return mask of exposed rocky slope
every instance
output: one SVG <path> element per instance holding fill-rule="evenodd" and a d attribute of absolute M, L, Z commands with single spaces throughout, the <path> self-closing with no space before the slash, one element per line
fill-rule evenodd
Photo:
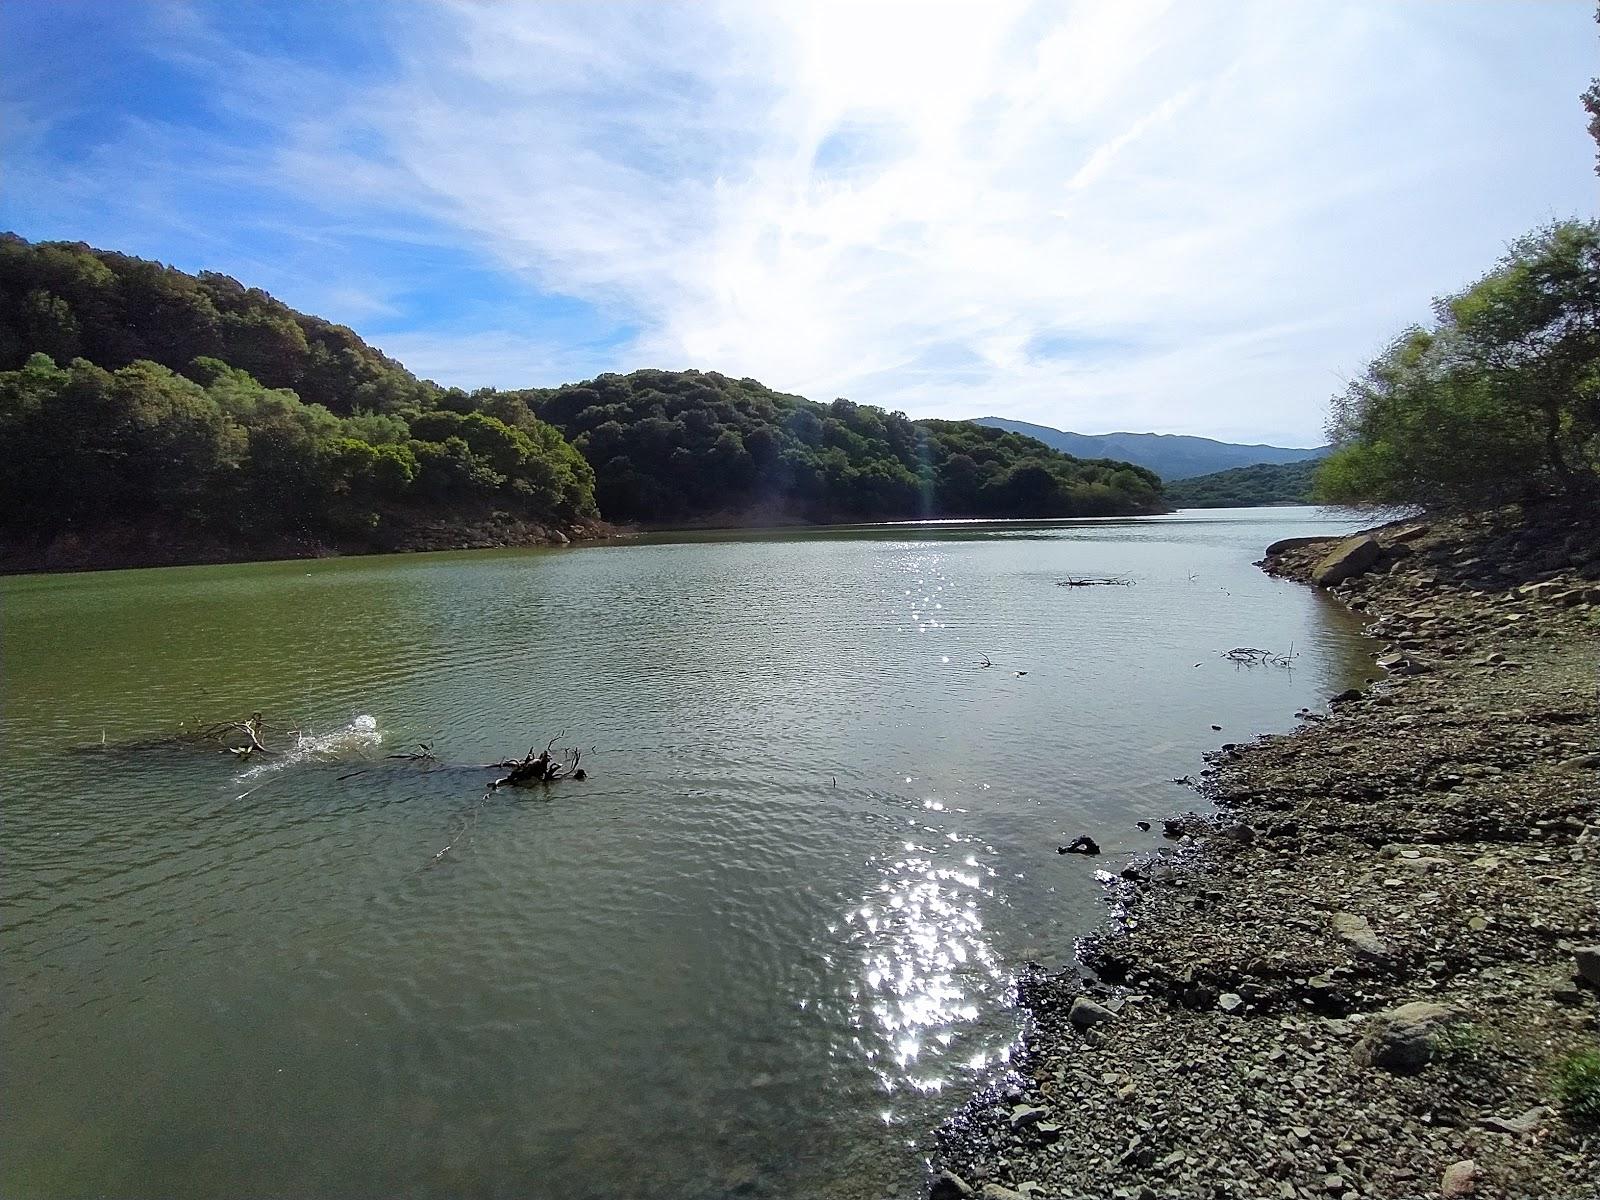
<path fill-rule="evenodd" d="M 944 1129 L 933 1194 L 1110 1198 L 1267 1197 L 1295 1200 L 1483 1195 L 1548 1200 L 1600 1198 L 1600 1130 L 1561 1109 L 1556 1076 L 1570 1054 L 1600 1049 L 1600 960 L 1582 952 L 1600 939 L 1600 732 L 1595 711 L 1600 639 L 1600 521 L 1548 518 L 1532 532 L 1503 516 L 1380 528 L 1371 542 L 1291 544 L 1263 562 L 1268 571 L 1307 580 L 1317 572 L 1389 642 L 1371 687 L 1336 698 L 1327 714 L 1306 713 L 1299 731 L 1220 751 L 1201 784 L 1216 812 L 1169 821 L 1170 853 L 1126 865 L 1116 882 L 1120 919 L 1079 948 L 1086 971 L 1024 979 L 1021 998 L 1034 1018 L 1013 1078 Z"/>

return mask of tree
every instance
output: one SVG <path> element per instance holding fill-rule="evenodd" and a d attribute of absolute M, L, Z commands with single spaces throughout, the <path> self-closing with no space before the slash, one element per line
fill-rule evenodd
<path fill-rule="evenodd" d="M 1436 302 L 1434 326 L 1406 331 L 1335 400 L 1329 432 L 1336 447 L 1319 476 L 1319 494 L 1333 500 L 1469 505 L 1552 499 L 1582 500 L 1600 493 L 1600 222 L 1563 222 L 1541 229 L 1515 243 L 1496 267 L 1466 290 Z"/>

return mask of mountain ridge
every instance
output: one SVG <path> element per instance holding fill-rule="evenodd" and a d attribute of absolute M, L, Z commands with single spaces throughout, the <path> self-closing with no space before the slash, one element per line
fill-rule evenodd
<path fill-rule="evenodd" d="M 1024 434 L 1060 451 L 1082 458 L 1114 458 L 1148 468 L 1168 482 L 1261 463 L 1283 464 L 1321 458 L 1327 454 L 1328 446 L 1301 448 L 1256 444 L 1231 443 L 1192 435 L 1124 432 L 1085 435 L 1009 418 L 986 416 L 972 419 L 974 424 Z"/>

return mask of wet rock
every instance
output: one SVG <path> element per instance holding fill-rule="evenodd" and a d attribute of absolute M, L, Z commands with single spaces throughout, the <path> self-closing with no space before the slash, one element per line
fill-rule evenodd
<path fill-rule="evenodd" d="M 1077 1030 L 1086 1031 L 1095 1026 L 1114 1019 L 1115 1015 L 1111 1010 L 1086 997 L 1080 996 L 1074 1000 L 1068 1014 L 1068 1020 Z"/>
<path fill-rule="evenodd" d="M 1312 571 L 1312 582 L 1319 586 L 1329 587 L 1354 578 L 1366 572 L 1379 560 L 1381 549 L 1379 543 L 1369 535 L 1358 535 L 1341 542 L 1319 561 Z"/>
<path fill-rule="evenodd" d="M 1058 848 L 1058 854 L 1076 854 L 1088 856 L 1098 856 L 1101 852 L 1100 848 L 1093 838 L 1086 835 L 1081 835 L 1068 845 Z"/>
<path fill-rule="evenodd" d="M 1349 688 L 1342 692 L 1337 694 L 1331 698 L 1330 703 L 1346 703 L 1360 700 L 1364 694 L 1359 688 Z"/>
<path fill-rule="evenodd" d="M 1456 1162 L 1444 1170 L 1441 1185 L 1440 1194 L 1443 1200 L 1457 1200 L 1477 1194 L 1482 1172 L 1474 1160 L 1469 1159 Z"/>
<path fill-rule="evenodd" d="M 1431 1040 L 1436 1032 L 1459 1017 L 1458 1013 L 1447 1005 L 1424 1001 L 1416 1001 L 1387 1010 L 1372 1017 L 1363 1036 L 1355 1048 L 1353 1056 L 1357 1065 L 1378 1067 L 1397 1073 L 1406 1074 L 1419 1072 L 1428 1062 L 1432 1053 Z"/>
<path fill-rule="evenodd" d="M 1431 665 L 1422 660 L 1407 654 L 1396 653 L 1383 656 L 1377 660 L 1377 664 L 1392 675 L 1403 676 L 1413 676 L 1430 673 L 1434 670 Z"/>
<path fill-rule="evenodd" d="M 1264 554 L 1270 557 L 1280 554 L 1288 550 L 1306 546 L 1330 542 L 1335 540 L 1331 537 L 1309 536 L 1283 538 L 1270 544 L 1266 548 Z"/>
<path fill-rule="evenodd" d="M 963 1178 L 948 1170 L 942 1170 L 934 1179 L 930 1189 L 929 1200 L 968 1200 L 975 1195 L 974 1190 Z"/>
<path fill-rule="evenodd" d="M 1010 1110 L 1009 1123 L 1012 1130 L 1016 1131 L 1041 1121 L 1047 1113 L 1044 1109 L 1028 1104 L 1017 1104 Z"/>

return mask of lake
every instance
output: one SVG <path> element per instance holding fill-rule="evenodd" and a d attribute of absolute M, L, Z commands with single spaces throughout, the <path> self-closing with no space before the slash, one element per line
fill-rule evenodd
<path fill-rule="evenodd" d="M 1201 803 L 1176 777 L 1199 773 L 1205 750 L 1277 729 L 1355 680 L 1369 663 L 1357 622 L 1335 602 L 1251 566 L 1272 539 L 1361 527 L 1357 514 L 1262 508 L 1082 522 L 948 524 L 659 536 L 607 545 L 23 577 L 2 579 L 4 698 L 0 1192 L 7 1196 L 764 1197 L 914 1195 L 931 1127 L 1002 1069 L 1021 1024 L 1007 994 L 1023 961 L 1060 967 L 1108 910 L 1095 870 L 1160 845 L 1160 817 Z M 551 740 L 583 748 L 588 780 L 485 796 L 490 764 Z M 128 744 L 261 710 L 279 757 L 244 761 L 213 747 Z M 1235 667 L 1218 656 L 1238 644 L 1295 653 L 1292 669 Z M 1056 852 L 1081 833 L 1108 852 L 1098 861 Z M 1130 586 L 1058 587 L 1067 576 L 1116 576 Z M 430 744 L 440 765 L 383 758 Z"/>

